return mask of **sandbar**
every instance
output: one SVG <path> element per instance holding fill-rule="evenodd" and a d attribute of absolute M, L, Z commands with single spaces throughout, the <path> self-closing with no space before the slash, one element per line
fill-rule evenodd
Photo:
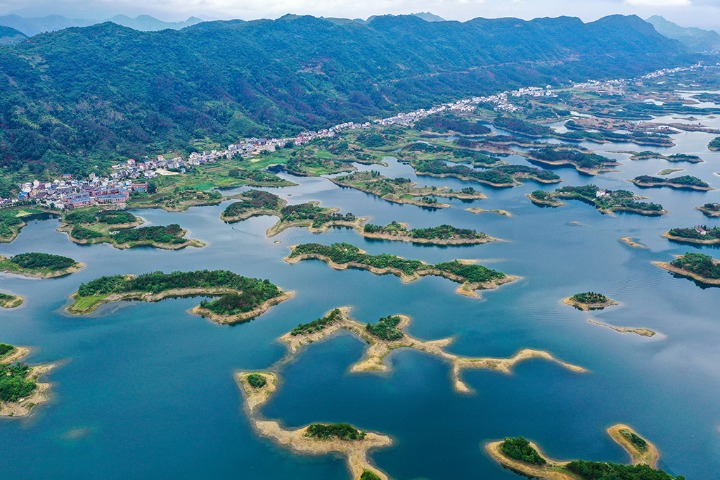
<path fill-rule="evenodd" d="M 642 249 L 646 249 L 649 248 L 645 245 L 636 241 L 633 237 L 628 236 L 620 237 L 620 241 L 624 243 L 633 248 Z"/>
<path fill-rule="evenodd" d="M 615 326 L 593 319 L 589 319 L 588 322 L 595 325 L 611 329 L 619 333 L 633 333 L 641 336 L 648 337 L 652 337 L 658 334 L 656 332 L 647 328 L 625 327 L 619 327 Z"/>

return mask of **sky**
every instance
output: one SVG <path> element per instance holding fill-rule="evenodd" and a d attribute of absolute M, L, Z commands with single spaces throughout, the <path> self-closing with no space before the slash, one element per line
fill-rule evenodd
<path fill-rule="evenodd" d="M 466 20 L 478 17 L 494 18 L 511 16 L 528 19 L 537 17 L 576 16 L 586 21 L 591 21 L 610 14 L 636 14 L 644 18 L 658 14 L 681 25 L 720 29 L 720 0 L 81 0 L 80 0 L 0 0 L 0 14 L 16 13 L 25 16 L 42 16 L 50 14 L 59 14 L 73 18 L 104 19 L 119 14 L 134 16 L 141 14 L 148 14 L 167 21 L 183 20 L 193 15 L 205 19 L 227 19 L 238 18 L 248 20 L 260 18 L 276 18 L 288 13 L 330 17 L 363 18 L 373 15 L 431 12 L 449 20 Z"/>

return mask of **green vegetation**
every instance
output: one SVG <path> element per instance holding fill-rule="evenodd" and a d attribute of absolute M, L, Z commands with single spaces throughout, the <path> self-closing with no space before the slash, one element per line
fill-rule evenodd
<path fill-rule="evenodd" d="M 28 378 L 31 372 L 31 368 L 27 365 L 23 363 L 17 363 L 13 364 L 0 364 L 0 400 L 4 402 L 15 402 L 30 395 L 37 387 L 37 384 L 32 380 Z"/>
<path fill-rule="evenodd" d="M 543 137 L 554 136 L 554 131 L 549 127 L 529 122 L 513 117 L 497 117 L 493 122 L 494 126 L 515 133 L 532 137 Z"/>
<path fill-rule="evenodd" d="M 292 336 L 312 334 L 318 332 L 335 323 L 342 318 L 342 312 L 336 308 L 327 315 L 305 324 L 300 324 L 290 332 Z"/>
<path fill-rule="evenodd" d="M 376 474 L 373 472 L 368 470 L 364 470 L 361 475 L 360 480 L 381 480 L 381 477 Z"/>
<path fill-rule="evenodd" d="M 248 384 L 255 389 L 259 389 L 263 387 L 268 383 L 264 375 L 259 374 L 255 373 L 250 373 L 247 377 Z"/>
<path fill-rule="evenodd" d="M 706 225 L 700 225 L 693 228 L 674 228 L 669 231 L 667 235 L 671 237 L 678 237 L 676 238 L 671 238 L 671 240 L 682 239 L 709 241 L 720 240 L 720 227 L 716 227 L 710 228 Z"/>
<path fill-rule="evenodd" d="M 496 166 L 503 163 L 498 157 L 479 151 L 467 148 L 458 148 L 464 146 L 473 146 L 475 143 L 464 138 L 456 140 L 455 146 L 451 146 L 423 141 L 414 142 L 406 145 L 397 153 L 401 159 L 410 161 L 412 163 L 416 161 L 427 160 L 432 160 L 440 158 L 447 161 L 469 163 L 481 167 L 489 167 Z"/>
<path fill-rule="evenodd" d="M 434 176 L 449 176 L 458 178 L 464 180 L 470 180 L 499 187 L 512 187 L 520 184 L 519 179 L 529 179 L 539 181 L 545 183 L 553 183 L 561 181 L 560 177 L 554 173 L 549 171 L 536 168 L 519 165 L 504 165 L 485 170 L 478 170 L 467 166 L 461 165 L 449 166 L 445 162 L 434 160 L 436 161 L 425 161 L 417 163 L 414 167 L 418 174 L 426 174 Z"/>
<path fill-rule="evenodd" d="M 365 437 L 365 433 L 346 423 L 341 423 L 339 424 L 312 424 L 308 426 L 306 431 L 305 436 L 322 440 L 338 439 L 345 441 L 354 441 L 361 440 Z"/>
<path fill-rule="evenodd" d="M 364 232 L 370 234 L 378 234 L 390 236 L 406 237 L 411 239 L 434 240 L 476 240 L 488 238 L 486 234 L 478 232 L 473 229 L 464 229 L 445 224 L 437 227 L 423 228 L 414 228 L 409 230 L 401 223 L 394 221 L 385 226 L 381 226 L 373 224 L 366 224 L 363 228 Z"/>
<path fill-rule="evenodd" d="M 0 292 L 0 308 L 16 308 L 20 306 L 24 301 L 23 297 L 7 294 Z M 0 357 L 2 356 L 0 353 Z"/>
<path fill-rule="evenodd" d="M 715 261 L 712 257 L 702 254 L 689 252 L 669 263 L 672 266 L 695 274 L 701 277 L 713 280 L 717 280 L 720 279 L 720 262 Z"/>
<path fill-rule="evenodd" d="M 639 186 L 668 186 L 676 188 L 684 188 L 706 190 L 711 189 L 709 184 L 698 178 L 693 176 L 687 175 L 671 178 L 663 178 L 646 175 L 636 177 L 631 181 Z"/>
<path fill-rule="evenodd" d="M 314 202 L 294 205 L 289 205 L 281 209 L 281 222 L 296 222 L 311 221 L 311 228 L 319 228 L 328 223 L 335 222 L 352 222 L 356 220 L 355 215 L 351 213 L 343 214 L 338 213 L 330 209 L 320 207 Z"/>
<path fill-rule="evenodd" d="M 569 163 L 581 171 L 586 172 L 596 172 L 606 170 L 613 166 L 618 165 L 617 162 L 606 157 L 593 153 L 575 150 L 562 149 L 551 147 L 546 147 L 542 149 L 529 150 L 528 157 L 532 160 L 538 161 L 542 163 Z"/>
<path fill-rule="evenodd" d="M 594 292 L 586 292 L 582 293 L 579 293 L 572 296 L 571 299 L 576 302 L 584 304 L 600 304 L 605 303 L 609 301 L 608 297 L 602 294 Z"/>
<path fill-rule="evenodd" d="M 177 224 L 172 224 L 167 226 L 152 226 L 121 230 L 112 237 L 113 243 L 120 244 L 130 244 L 131 246 L 146 245 L 183 245 L 188 243 L 187 239 L 183 238 L 185 231 Z"/>
<path fill-rule="evenodd" d="M 695 208 L 700 211 L 704 214 L 709 217 L 716 217 L 720 216 L 720 203 L 707 203 L 699 207 Z"/>
<path fill-rule="evenodd" d="M 580 476 L 584 480 L 684 480 L 684 476 L 679 476 L 675 477 L 661 470 L 656 470 L 646 465 L 623 465 L 605 462 L 598 462 L 579 460 L 575 460 L 566 465 L 565 469 Z"/>
<path fill-rule="evenodd" d="M 631 192 L 626 190 L 602 190 L 595 185 L 588 185 L 575 187 L 569 186 L 558 189 L 553 192 L 546 192 L 542 194 L 544 199 L 552 201 L 558 198 L 579 200 L 585 203 L 592 205 L 602 213 L 607 213 L 617 211 L 625 211 L 654 216 L 666 213 L 662 206 L 658 204 L 638 201 L 640 198 Z M 533 192 L 533 196 L 538 192 Z"/>
<path fill-rule="evenodd" d="M 11 208 L 0 209 L 0 243 L 7 243 L 13 241 L 25 225 L 27 221 L 34 219 L 44 219 L 54 215 L 34 207 L 16 207 Z M 0 185 L 2 182 L 2 178 L 0 173 Z M 3 193 L 0 193 L 0 197 L 2 197 Z"/>
<path fill-rule="evenodd" d="M 15 352 L 16 348 L 12 345 L 1 343 L 0 344 L 0 359 L 1 359 L 8 356 L 14 352 Z"/>
<path fill-rule="evenodd" d="M 201 270 L 192 272 L 182 272 L 178 271 L 170 273 L 156 272 L 143 274 L 135 277 L 123 275 L 104 276 L 89 282 L 81 284 L 75 297 L 76 303 L 70 307 L 71 311 L 83 312 L 91 310 L 104 301 L 108 295 L 116 294 L 130 298 L 140 297 L 144 294 L 161 294 L 165 292 L 179 290 L 178 296 L 184 296 L 183 291 L 191 289 L 191 296 L 203 295 L 202 290 L 207 289 L 212 296 L 214 290 L 220 289 L 234 292 L 223 294 L 215 301 L 202 301 L 201 308 L 223 315 L 235 315 L 252 311 L 265 302 L 281 295 L 281 290 L 269 281 L 244 277 L 228 271 L 220 270 L 215 271 Z"/>
<path fill-rule="evenodd" d="M 0 271 L 12 273 L 35 275 L 46 275 L 50 276 L 60 274 L 65 274 L 70 273 L 68 270 L 78 265 L 76 261 L 67 257 L 51 254 L 34 252 L 30 253 L 19 254 L 9 258 L 0 257 Z"/>
<path fill-rule="evenodd" d="M 712 151 L 716 151 L 720 150 L 720 137 L 717 137 L 710 142 L 709 141 L 708 149 Z"/>
<path fill-rule="evenodd" d="M 620 430 L 620 434 L 628 440 L 633 445 L 637 448 L 638 451 L 643 452 L 647 451 L 648 446 L 647 441 L 635 433 L 625 429 Z"/>
<path fill-rule="evenodd" d="M 502 453 L 510 458 L 534 465 L 545 465 L 547 462 L 530 444 L 528 440 L 523 437 L 517 437 L 509 438 L 510 437 L 504 439 L 500 446 Z"/>
<path fill-rule="evenodd" d="M 421 131 L 426 130 L 443 133 L 452 132 L 464 135 L 485 135 L 491 133 L 491 129 L 477 121 L 473 122 L 452 116 L 436 116 L 426 118 L 415 123 L 414 128 Z"/>
<path fill-rule="evenodd" d="M 457 261 L 446 262 L 435 265 L 429 265 L 417 260 L 408 260 L 389 254 L 371 255 L 363 253 L 355 246 L 345 243 L 336 243 L 329 246 L 313 243 L 297 245 L 288 258 L 304 256 L 327 259 L 334 263 L 342 265 L 352 264 L 370 269 L 388 269 L 399 272 L 403 275 L 411 276 L 434 275 L 444 276 L 454 281 L 476 283 L 492 282 L 506 278 L 506 274 L 479 265 L 467 264 Z"/>
<path fill-rule="evenodd" d="M 283 200 L 278 196 L 268 192 L 255 190 L 251 190 L 243 193 L 240 201 L 232 203 L 226 208 L 222 214 L 222 219 L 247 218 L 247 214 L 256 211 L 264 212 L 277 211 L 283 206 Z"/>
<path fill-rule="evenodd" d="M 403 331 L 397 328 L 401 320 L 400 316 L 388 316 L 381 318 L 376 324 L 367 324 L 366 327 L 367 332 L 381 340 L 390 341 L 398 340 L 404 337 Z"/>

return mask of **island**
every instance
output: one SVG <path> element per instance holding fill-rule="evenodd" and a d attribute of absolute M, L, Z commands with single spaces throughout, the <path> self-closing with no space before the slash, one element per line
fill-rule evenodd
<path fill-rule="evenodd" d="M 406 178 L 389 178 L 382 176 L 377 170 L 367 172 L 358 172 L 342 177 L 328 178 L 334 183 L 342 187 L 356 189 L 379 197 L 387 201 L 394 203 L 409 204 L 423 207 L 436 208 L 447 208 L 451 206 L 443 203 L 438 203 L 435 197 L 454 198 L 462 200 L 475 200 L 488 198 L 483 194 L 471 188 L 458 191 L 445 187 L 418 187 L 417 184 Z"/>
<path fill-rule="evenodd" d="M 368 270 L 378 275 L 391 274 L 400 277 L 403 282 L 408 283 L 416 280 L 423 276 L 440 276 L 460 284 L 456 292 L 464 296 L 478 297 L 476 290 L 485 289 L 493 289 L 510 282 L 516 281 L 519 277 L 510 276 L 483 266 L 457 260 L 431 265 L 418 260 L 408 260 L 390 254 L 370 255 L 350 244 L 344 243 L 336 243 L 329 246 L 314 243 L 292 246 L 290 255 L 284 259 L 291 264 L 310 259 L 315 259 L 323 261 L 333 268 L 339 270 L 354 268 Z"/>
<path fill-rule="evenodd" d="M 0 255 L 0 272 L 10 273 L 33 278 L 45 279 L 66 276 L 76 272 L 82 268 L 84 264 L 67 257 L 51 254 L 34 252 L 19 254 L 8 258 Z"/>
<path fill-rule="evenodd" d="M 655 265 L 671 272 L 674 274 L 694 280 L 701 285 L 714 286 L 720 286 L 720 261 L 715 259 L 710 256 L 702 254 L 688 252 L 681 256 L 670 262 L 651 262 Z"/>
<path fill-rule="evenodd" d="M 716 227 L 710 228 L 706 225 L 701 225 L 691 228 L 674 228 L 663 234 L 663 237 L 675 242 L 682 243 L 687 243 L 705 245 L 709 245 L 720 244 L 720 227 Z"/>
<path fill-rule="evenodd" d="M 353 480 L 388 480 L 388 476 L 371 464 L 367 454 L 372 450 L 389 446 L 393 443 L 389 437 L 376 433 L 364 431 L 346 423 L 327 424 L 323 423 L 314 423 L 295 430 L 284 429 L 279 422 L 263 418 L 259 412 L 260 408 L 266 404 L 277 390 L 279 378 L 274 372 L 237 372 L 235 378 L 245 398 L 245 409 L 251 424 L 257 433 L 293 450 L 297 453 L 316 455 L 336 453 L 345 456 L 348 468 L 352 475 Z"/>
<path fill-rule="evenodd" d="M 632 333 L 640 336 L 647 337 L 651 337 L 656 336 L 657 332 L 646 328 L 636 327 L 620 327 L 612 325 L 593 319 L 589 319 L 588 323 L 609 329 L 619 333 Z"/>
<path fill-rule="evenodd" d="M 407 224 L 394 221 L 387 225 L 382 226 L 369 223 L 364 225 L 361 231 L 362 235 L 367 238 L 406 242 L 422 244 L 445 245 L 465 245 L 482 244 L 490 242 L 497 241 L 497 239 L 472 229 L 467 229 L 459 228 L 446 224 L 435 227 L 409 229 Z"/>
<path fill-rule="evenodd" d="M 709 217 L 720 217 L 720 203 L 707 203 L 694 209 L 701 212 L 705 215 Z"/>
<path fill-rule="evenodd" d="M 656 447 L 627 425 L 617 424 L 607 429 L 607 434 L 631 456 L 631 465 L 626 465 L 608 462 L 587 461 L 583 460 L 563 461 L 554 460 L 543 453 L 537 445 L 523 437 L 508 437 L 501 441 L 496 441 L 485 444 L 485 450 L 492 458 L 506 468 L 526 477 L 553 480 L 601 480 L 613 478 L 629 480 L 684 480 L 683 476 L 674 476 L 656 468 L 659 454 Z"/>
<path fill-rule="evenodd" d="M 147 246 L 169 250 L 176 250 L 188 247 L 203 247 L 203 243 L 196 240 L 184 238 L 187 232 L 178 225 L 138 227 L 145 221 L 129 212 L 121 210 L 99 210 L 95 208 L 73 210 L 65 214 L 57 231 L 67 232 L 69 240 L 79 244 L 92 244 L 107 243 L 119 249 L 126 249 Z"/>
<path fill-rule="evenodd" d="M 586 369 L 559 360 L 549 353 L 544 351 L 528 349 L 521 350 L 510 358 L 470 357 L 461 356 L 447 352 L 445 348 L 453 342 L 451 338 L 427 341 L 416 339 L 405 332 L 411 321 L 409 316 L 397 314 L 384 317 L 373 323 L 363 324 L 349 317 L 349 307 L 341 307 L 333 310 L 322 317 L 305 324 L 300 324 L 279 339 L 288 346 L 289 355 L 284 361 L 290 361 L 302 349 L 308 345 L 331 337 L 340 331 L 347 331 L 362 340 L 368 346 L 362 359 L 351 367 L 351 372 L 381 372 L 390 370 L 384 360 L 394 349 L 409 348 L 435 356 L 451 364 L 452 386 L 459 393 L 472 393 L 472 389 L 460 378 L 464 369 L 486 369 L 510 375 L 514 366 L 523 361 L 536 358 L 556 363 L 574 373 L 586 373 Z"/>
<path fill-rule="evenodd" d="M 56 364 L 50 364 L 31 366 L 19 361 L 30 353 L 30 349 L 25 347 L 18 347 L 0 342 L 0 417 L 10 417 L 17 418 L 29 415 L 34 407 L 43 403 L 49 399 L 48 392 L 51 384 L 38 382 L 39 378 L 54 368 Z"/>
<path fill-rule="evenodd" d="M 235 223 L 255 216 L 274 215 L 286 205 L 286 202 L 278 196 L 268 192 L 257 190 L 251 190 L 241 194 L 240 201 L 231 204 L 225 209 L 221 215 L 222 220 L 229 223 Z"/>
<path fill-rule="evenodd" d="M 717 137 L 708 143 L 708 148 L 711 151 L 720 151 L 720 137 Z"/>
<path fill-rule="evenodd" d="M 65 309 L 71 314 L 87 314 L 94 311 L 103 304 L 121 301 L 135 300 L 153 302 L 162 300 L 166 298 L 208 296 L 219 298 L 212 300 L 205 300 L 190 311 L 220 324 L 234 324 L 250 320 L 265 312 L 271 307 L 292 297 L 292 292 L 285 292 L 269 281 L 245 277 L 223 270 L 201 270 L 192 272 L 177 271 L 172 273 L 154 272 L 136 276 L 127 275 L 104 276 L 89 282 L 81 284 L 78 290 L 71 297 L 73 303 Z"/>
<path fill-rule="evenodd" d="M 589 152 L 549 146 L 541 149 L 536 149 L 528 151 L 526 155 L 529 161 L 545 165 L 556 166 L 561 166 L 568 165 L 573 167 L 578 171 L 590 175 L 596 175 L 606 172 L 613 171 L 613 167 L 621 164 L 604 156 Z"/>
<path fill-rule="evenodd" d="M 632 237 L 628 236 L 624 236 L 620 238 L 620 241 L 633 248 L 642 249 L 646 249 L 649 248 L 645 245 L 637 241 L 637 240 Z"/>
<path fill-rule="evenodd" d="M 667 213 L 660 204 L 638 201 L 644 198 L 626 190 L 607 190 L 601 189 L 594 184 L 582 186 L 571 186 L 563 187 L 552 192 L 538 193 L 542 191 L 532 192 L 529 197 L 534 204 L 557 207 L 563 205 L 557 198 L 577 200 L 594 206 L 601 214 L 609 214 L 620 211 L 649 216 L 659 216 Z"/>
<path fill-rule="evenodd" d="M 709 191 L 714 189 L 709 184 L 694 176 L 686 175 L 670 178 L 663 178 L 646 175 L 642 175 L 634 178 L 630 181 L 637 186 L 645 188 L 660 187 L 669 187 L 674 189 L 678 189 L 702 191 Z"/>
<path fill-rule="evenodd" d="M 481 170 L 462 165 L 456 165 L 450 166 L 441 160 L 418 162 L 414 167 L 417 174 L 439 178 L 453 177 L 465 181 L 472 181 L 498 188 L 506 188 L 521 185 L 521 180 L 533 180 L 540 183 L 557 183 L 563 180 L 554 173 L 546 170 L 520 165 L 503 165 L 489 169 Z"/>
<path fill-rule="evenodd" d="M 4 308 L 9 309 L 16 308 L 22 305 L 24 301 L 23 297 L 0 292 L 0 308 Z"/>
<path fill-rule="evenodd" d="M 669 169 L 664 169 L 659 171 L 656 175 L 662 176 L 666 176 L 677 172 L 684 171 L 684 169 L 678 168 L 667 168 Z"/>
<path fill-rule="evenodd" d="M 512 217 L 514 215 L 510 211 L 502 209 L 492 209 L 490 210 L 481 208 L 473 207 L 469 207 L 471 208 L 466 208 L 466 212 L 467 211 L 474 214 L 492 213 L 508 217 Z"/>
<path fill-rule="evenodd" d="M 583 311 L 597 310 L 601 310 L 614 305 L 620 305 L 617 301 L 613 300 L 602 294 L 594 292 L 583 292 L 563 299 L 563 303 Z"/>
<path fill-rule="evenodd" d="M 696 155 L 685 154 L 681 153 L 666 155 L 651 151 L 644 151 L 640 152 L 624 152 L 627 153 L 631 153 L 631 160 L 636 161 L 640 160 L 659 159 L 671 162 L 678 162 L 699 163 L 703 162 L 702 158 Z"/>

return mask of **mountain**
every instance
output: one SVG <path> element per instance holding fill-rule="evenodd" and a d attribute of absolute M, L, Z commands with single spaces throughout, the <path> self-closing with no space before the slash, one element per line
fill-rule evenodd
<path fill-rule="evenodd" d="M 91 20 L 73 19 L 58 15 L 52 15 L 41 17 L 27 18 L 17 15 L 0 16 L 0 25 L 10 27 L 20 31 L 26 36 L 31 37 L 40 33 L 62 30 L 69 27 L 88 26 L 97 23 L 97 21 Z"/>
<path fill-rule="evenodd" d="M 118 15 L 108 20 L 116 24 L 137 30 L 144 31 L 157 31 L 167 29 L 181 29 L 202 22 L 202 20 L 196 17 L 191 17 L 183 22 L 165 22 L 148 15 L 140 15 L 134 18 L 123 15 Z"/>
<path fill-rule="evenodd" d="M 446 21 L 445 19 L 429 12 L 421 12 L 412 14 L 413 15 L 424 20 L 428 22 L 442 22 Z"/>
<path fill-rule="evenodd" d="M 25 34 L 15 29 L 10 27 L 0 26 L 0 45 L 9 45 L 17 43 L 22 41 L 28 38 Z"/>
<path fill-rule="evenodd" d="M 42 17 L 28 18 L 16 15 L 0 16 L 0 26 L 5 26 L 17 29 L 25 35 L 29 37 L 42 33 L 57 31 L 71 27 L 83 27 L 102 23 L 102 21 L 87 19 L 73 19 L 58 15 L 54 15 Z M 144 14 L 134 18 L 123 15 L 117 15 L 107 21 L 142 31 L 154 31 L 166 29 L 179 29 L 199 23 L 204 21 L 196 17 L 191 17 L 183 22 L 166 22 Z"/>
<path fill-rule="evenodd" d="M 678 42 L 659 35 L 651 25 L 634 16 L 616 16 L 585 24 L 577 18 L 473 20 L 466 22 L 429 22 L 410 16 L 380 16 L 366 23 L 338 23 L 308 16 L 287 16 L 277 20 L 204 22 L 181 30 L 142 32 L 109 23 L 39 35 L 12 47 L 0 49 L 0 164 L 15 170 L 25 165 L 36 171 L 50 166 L 73 173 L 82 171 L 89 161 L 106 164 L 122 156 L 137 156 L 175 149 L 190 150 L 194 142 L 229 144 L 244 136 L 281 135 L 433 105 L 445 101 L 527 85 L 557 84 L 571 80 L 626 77 L 695 60 Z"/>
<path fill-rule="evenodd" d="M 654 16 L 647 19 L 647 22 L 653 25 L 659 33 L 669 38 L 678 40 L 694 52 L 705 53 L 720 53 L 720 34 L 713 30 L 705 30 L 693 27 L 685 28 L 667 20 L 661 16 Z"/>

